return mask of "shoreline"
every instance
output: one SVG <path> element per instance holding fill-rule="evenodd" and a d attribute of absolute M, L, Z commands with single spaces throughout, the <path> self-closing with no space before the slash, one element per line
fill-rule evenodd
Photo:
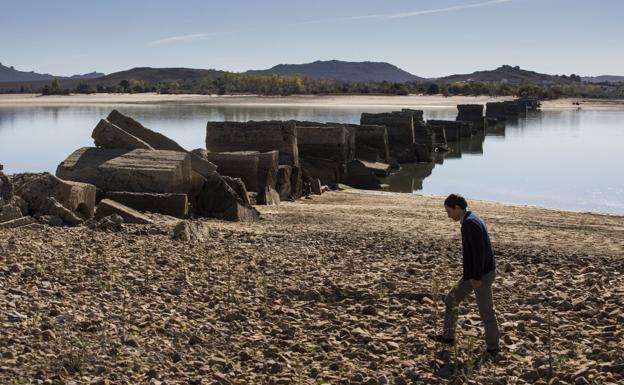
<path fill-rule="evenodd" d="M 482 104 L 492 101 L 500 101 L 514 98 L 512 97 L 467 96 L 411 95 L 406 96 L 362 95 L 319 96 L 309 95 L 281 96 L 230 95 L 226 96 L 206 95 L 163 95 L 151 93 L 141 94 L 99 94 L 62 96 L 62 95 L 41 96 L 37 94 L 0 94 L 0 107 L 7 106 L 53 106 L 95 104 L 114 104 L 118 105 L 129 104 L 161 105 L 165 104 L 221 106 L 226 105 L 269 107 L 292 107 L 296 106 L 305 107 L 352 108 L 400 108 L 405 107 L 438 108 L 442 109 L 455 108 L 457 104 Z M 624 100 L 612 100 L 573 98 L 542 101 L 543 110 L 579 110 L 614 111 L 624 110 Z M 577 101 L 581 105 L 574 105 Z"/>
<path fill-rule="evenodd" d="M 264 220 L 252 223 L 236 223 L 213 220 L 194 220 L 207 236 L 203 242 L 174 242 L 165 230 L 177 222 L 155 225 L 129 225 L 120 232 L 93 231 L 86 227 L 60 228 L 37 225 L 10 230 L 0 228 L 0 255 L 7 255 L 4 283 L 0 288 L 0 308 L 7 309 L 5 338 L 15 343 L 2 345 L 0 381 L 10 383 L 17 375 L 25 379 L 74 378 L 62 369 L 77 353 L 82 377 L 92 382 L 99 377 L 122 383 L 140 383 L 156 369 L 159 381 L 192 381 L 197 378 L 224 383 L 348 383 L 355 373 L 389 383 L 408 383 L 415 372 L 422 384 L 442 384 L 453 377 L 453 365 L 459 363 L 460 372 L 483 352 L 482 328 L 475 303 L 469 299 L 461 307 L 457 350 L 432 342 L 426 335 L 440 330 L 444 308 L 442 298 L 461 275 L 460 227 L 446 218 L 442 198 L 348 189 L 274 206 L 257 206 Z M 519 384 L 533 384 L 548 373 L 542 341 L 552 340 L 553 376 L 568 384 L 581 375 L 598 383 L 621 383 L 624 375 L 617 363 L 624 354 L 624 333 L 615 326 L 623 321 L 624 284 L 620 279 L 624 241 L 624 216 L 608 217 L 469 200 L 469 205 L 487 221 L 498 263 L 494 295 L 502 340 L 502 356 L 496 365 L 485 364 L 468 374 L 477 383 L 493 383 L 513 375 Z M 432 367 L 433 356 L 441 365 Z"/>
<path fill-rule="evenodd" d="M 471 198 L 470 201 L 486 204 L 493 204 L 510 207 L 542 210 L 576 214 L 582 214 L 611 217 L 624 217 L 624 213 L 599 212 L 595 211 L 581 210 L 568 209 L 553 207 L 540 206 L 535 204 L 531 204 L 508 202 L 474 198 Z M 417 192 L 409 193 L 381 191 L 379 191 L 382 192 L 387 192 L 393 194 L 410 194 L 421 197 L 437 199 L 443 199 L 447 197 L 441 195 L 427 194 L 422 194 Z"/>

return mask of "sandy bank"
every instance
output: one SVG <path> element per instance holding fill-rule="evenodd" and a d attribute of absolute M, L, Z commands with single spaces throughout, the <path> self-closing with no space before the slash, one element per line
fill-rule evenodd
<path fill-rule="evenodd" d="M 0 383 L 14 383 L 59 378 L 66 383 L 147 383 L 151 377 L 165 383 L 296 384 L 341 383 L 370 378 L 377 383 L 445 383 L 458 363 L 456 376 L 464 374 L 482 384 L 547 384 L 547 346 L 552 346 L 554 375 L 566 384 L 581 376 L 596 383 L 623 383 L 624 334 L 622 330 L 624 291 L 624 217 L 567 212 L 483 202 L 471 204 L 489 223 L 500 272 L 494 292 L 503 336 L 503 358 L 496 364 L 480 361 L 482 331 L 476 306 L 468 303 L 461 311 L 457 351 L 430 342 L 425 335 L 440 329 L 442 306 L 441 298 L 461 273 L 459 227 L 445 218 L 441 198 L 349 190 L 273 207 L 260 207 L 264 221 L 248 224 L 205 221 L 208 241 L 199 244 L 175 242 L 166 235 L 147 235 L 143 227 L 130 227 L 122 233 L 95 232 L 84 228 L 37 228 L 0 231 L 0 304 L 3 332 L 0 341 Z M 548 333 L 549 313 L 552 337 Z"/>
<path fill-rule="evenodd" d="M 620 111 L 624 110 L 624 100 L 618 99 L 610 100 L 575 98 L 565 98 L 563 99 L 551 100 L 542 102 L 542 109 L 549 110 L 576 110 L 580 109 L 584 110 L 601 111 Z"/>
<path fill-rule="evenodd" d="M 48 96 L 43 96 L 32 94 L 0 94 L 0 106 L 6 105 L 11 106 L 26 105 L 41 106 L 96 104 L 111 104 L 115 105 L 132 104 L 188 104 L 258 106 L 281 106 L 288 107 L 297 106 L 347 108 L 359 108 L 363 107 L 376 108 L 438 108 L 442 109 L 455 108 L 457 104 L 481 104 L 493 101 L 500 101 L 514 98 L 494 98 L 486 96 L 471 97 L 463 96 L 444 97 L 439 95 L 379 96 L 298 96 L 278 97 L 256 96 L 222 96 L 200 95 L 162 95 L 151 93 L 141 94 L 99 94 L 60 96 L 56 95 Z M 581 108 L 591 110 L 624 110 L 624 100 L 561 99 L 543 102 L 543 108 L 556 110 L 575 109 Z M 573 103 L 579 102 L 580 106 Z"/>
<path fill-rule="evenodd" d="M 504 100 L 485 97 L 452 97 L 446 98 L 438 96 L 306 96 L 308 95 L 283 97 L 275 96 L 228 96 L 194 95 L 162 95 L 151 93 L 141 94 L 101 94 L 61 96 L 57 95 L 45 96 L 26 94 L 22 95 L 0 94 L 0 105 L 57 105 L 90 104 L 189 104 L 257 106 L 286 106 L 335 107 L 415 107 L 419 106 L 431 108 L 455 108 L 456 104 L 469 103 L 483 103 L 493 100 Z"/>

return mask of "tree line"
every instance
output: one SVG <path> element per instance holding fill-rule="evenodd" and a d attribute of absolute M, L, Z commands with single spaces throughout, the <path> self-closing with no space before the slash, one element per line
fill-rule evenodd
<path fill-rule="evenodd" d="M 224 94 L 290 95 L 302 94 L 315 95 L 367 94 L 396 95 L 421 94 L 450 96 L 454 95 L 477 96 L 477 95 L 535 97 L 542 99 L 551 99 L 564 97 L 611 98 L 624 98 L 624 83 L 584 83 L 577 81 L 567 84 L 554 84 L 550 85 L 532 84 L 514 85 L 495 82 L 415 82 L 399 83 L 384 81 L 356 82 L 316 79 L 298 75 L 255 75 L 232 73 L 227 73 L 215 78 L 207 77 L 200 80 L 186 80 L 163 82 L 148 82 L 143 80 L 125 79 L 116 84 L 110 85 L 82 82 L 71 89 L 61 87 L 61 83 L 56 79 L 38 91 L 23 87 L 8 92 L 25 93 L 40 92 L 44 95 L 67 95 L 71 93 L 134 93 L 153 92 L 163 94 Z"/>

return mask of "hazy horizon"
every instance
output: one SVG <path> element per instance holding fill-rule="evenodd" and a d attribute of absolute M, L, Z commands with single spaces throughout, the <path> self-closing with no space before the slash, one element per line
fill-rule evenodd
<path fill-rule="evenodd" d="M 542 73 L 555 74 L 578 74 L 583 76 L 622 75 L 623 51 L 616 49 L 624 30 L 618 19 L 624 9 L 624 3 L 613 0 L 573 3 L 563 0 L 477 0 L 469 2 L 442 0 L 407 1 L 349 0 L 338 2 L 322 0 L 314 4 L 292 4 L 283 0 L 259 3 L 241 0 L 234 0 L 227 3 L 190 0 L 178 2 L 140 0 L 128 3 L 117 0 L 95 3 L 84 3 L 76 0 L 48 3 L 27 0 L 5 2 L 0 21 L 0 44 L 3 48 L 0 62 L 17 70 L 68 76 L 96 71 L 110 73 L 137 67 L 188 67 L 241 72 L 252 69 L 267 69 L 279 64 L 299 64 L 322 60 L 367 61 L 388 62 L 415 75 L 429 78 L 492 69 L 507 64 Z"/>

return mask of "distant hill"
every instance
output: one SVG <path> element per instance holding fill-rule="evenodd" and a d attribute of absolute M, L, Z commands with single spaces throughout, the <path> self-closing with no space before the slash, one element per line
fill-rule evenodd
<path fill-rule="evenodd" d="M 567 76 L 550 75 L 522 69 L 517 66 L 504 65 L 493 70 L 479 71 L 468 74 L 461 74 L 448 76 L 436 79 L 440 82 L 480 82 L 507 83 L 513 85 L 518 85 L 527 83 L 540 85 L 559 84 L 568 84 L 575 81 Z"/>
<path fill-rule="evenodd" d="M 54 76 L 49 74 L 40 74 L 33 71 L 28 72 L 16 70 L 13 66 L 8 67 L 1 64 L 0 62 L 0 82 L 13 82 L 30 81 L 45 80 L 49 80 L 54 78 Z"/>
<path fill-rule="evenodd" d="M 225 72 L 212 69 L 197 69 L 178 67 L 180 68 L 163 68 L 137 67 L 129 70 L 112 73 L 97 79 L 100 84 L 116 84 L 123 80 L 130 80 L 128 79 L 140 80 L 154 83 L 161 82 L 166 82 L 182 80 L 200 80 L 209 77 L 214 78 L 221 75 Z"/>
<path fill-rule="evenodd" d="M 433 79 L 422 78 L 409 73 L 391 64 L 383 62 L 350 62 L 334 60 L 301 64 L 281 64 L 266 70 L 250 70 L 242 74 L 261 75 L 271 74 L 288 75 L 298 74 L 310 78 L 365 83 L 371 81 L 387 81 L 393 83 L 414 82 L 418 83 L 431 82 L 442 83 L 465 82 L 483 82 L 505 84 L 512 86 L 531 84 L 543 86 L 571 84 L 577 84 L 582 81 L 591 83 L 610 82 L 624 82 L 624 76 L 608 75 L 581 78 L 577 75 L 550 75 L 522 69 L 517 66 L 504 65 L 493 70 L 479 71 L 468 74 L 459 74 Z M 145 89 L 160 90 L 163 86 L 166 93 L 170 85 L 160 83 L 203 80 L 207 78 L 214 79 L 233 72 L 210 69 L 200 69 L 180 67 L 166 68 L 138 67 L 106 75 L 96 71 L 86 74 L 67 77 L 21 71 L 0 64 L 0 92 L 40 92 L 55 79 L 59 80 L 61 90 L 92 90 L 106 88 L 117 90 L 122 81 L 136 80 L 148 83 Z M 198 89 L 214 91 L 216 86 L 203 83 L 188 84 L 185 89 Z M 418 87 L 407 84 L 410 92 L 420 92 Z M 256 90 L 245 89 L 231 92 L 255 92 Z M 620 95 L 608 90 L 603 92 L 606 95 Z M 143 89 L 141 85 L 132 85 L 133 89 Z"/>
<path fill-rule="evenodd" d="M 245 73 L 254 75 L 267 74 L 292 75 L 296 74 L 318 79 L 326 79 L 357 82 L 378 81 L 400 82 L 417 81 L 423 81 L 425 79 L 409 73 L 391 64 L 383 62 L 350 62 L 335 60 L 328 61 L 316 61 L 312 63 L 302 64 L 280 64 L 265 70 L 250 70 Z"/>
<path fill-rule="evenodd" d="M 86 84 L 94 88 L 99 85 L 106 86 L 118 85 L 123 80 L 136 80 L 145 81 L 149 83 L 168 82 L 184 80 L 199 80 L 209 77 L 215 78 L 223 74 L 223 71 L 213 70 L 185 68 L 163 68 L 138 67 L 128 70 L 117 72 L 102 76 L 95 75 L 104 75 L 96 72 L 79 76 L 65 77 L 57 77 L 51 76 L 48 78 L 29 80 L 13 81 L 6 81 L 0 80 L 0 92 L 8 90 L 15 90 L 22 86 L 26 87 L 33 90 L 41 90 L 45 85 L 49 85 L 52 79 L 59 79 L 61 89 L 67 88 L 73 89 L 80 84 Z"/>
<path fill-rule="evenodd" d="M 8 67 L 1 64 L 0 62 L 0 82 L 8 83 L 9 82 L 19 82 L 40 81 L 56 79 L 67 79 L 69 77 L 60 76 L 56 76 L 49 74 L 40 74 L 33 71 L 28 71 L 30 72 L 16 70 L 13 66 Z M 68 79 L 86 79 L 97 78 L 103 76 L 103 73 L 99 73 L 94 71 L 94 72 L 82 75 L 73 75 Z"/>
<path fill-rule="evenodd" d="M 612 75 L 599 75 L 601 76 L 591 77 L 581 77 L 584 82 L 596 83 L 609 82 L 624 82 L 624 76 Z"/>

